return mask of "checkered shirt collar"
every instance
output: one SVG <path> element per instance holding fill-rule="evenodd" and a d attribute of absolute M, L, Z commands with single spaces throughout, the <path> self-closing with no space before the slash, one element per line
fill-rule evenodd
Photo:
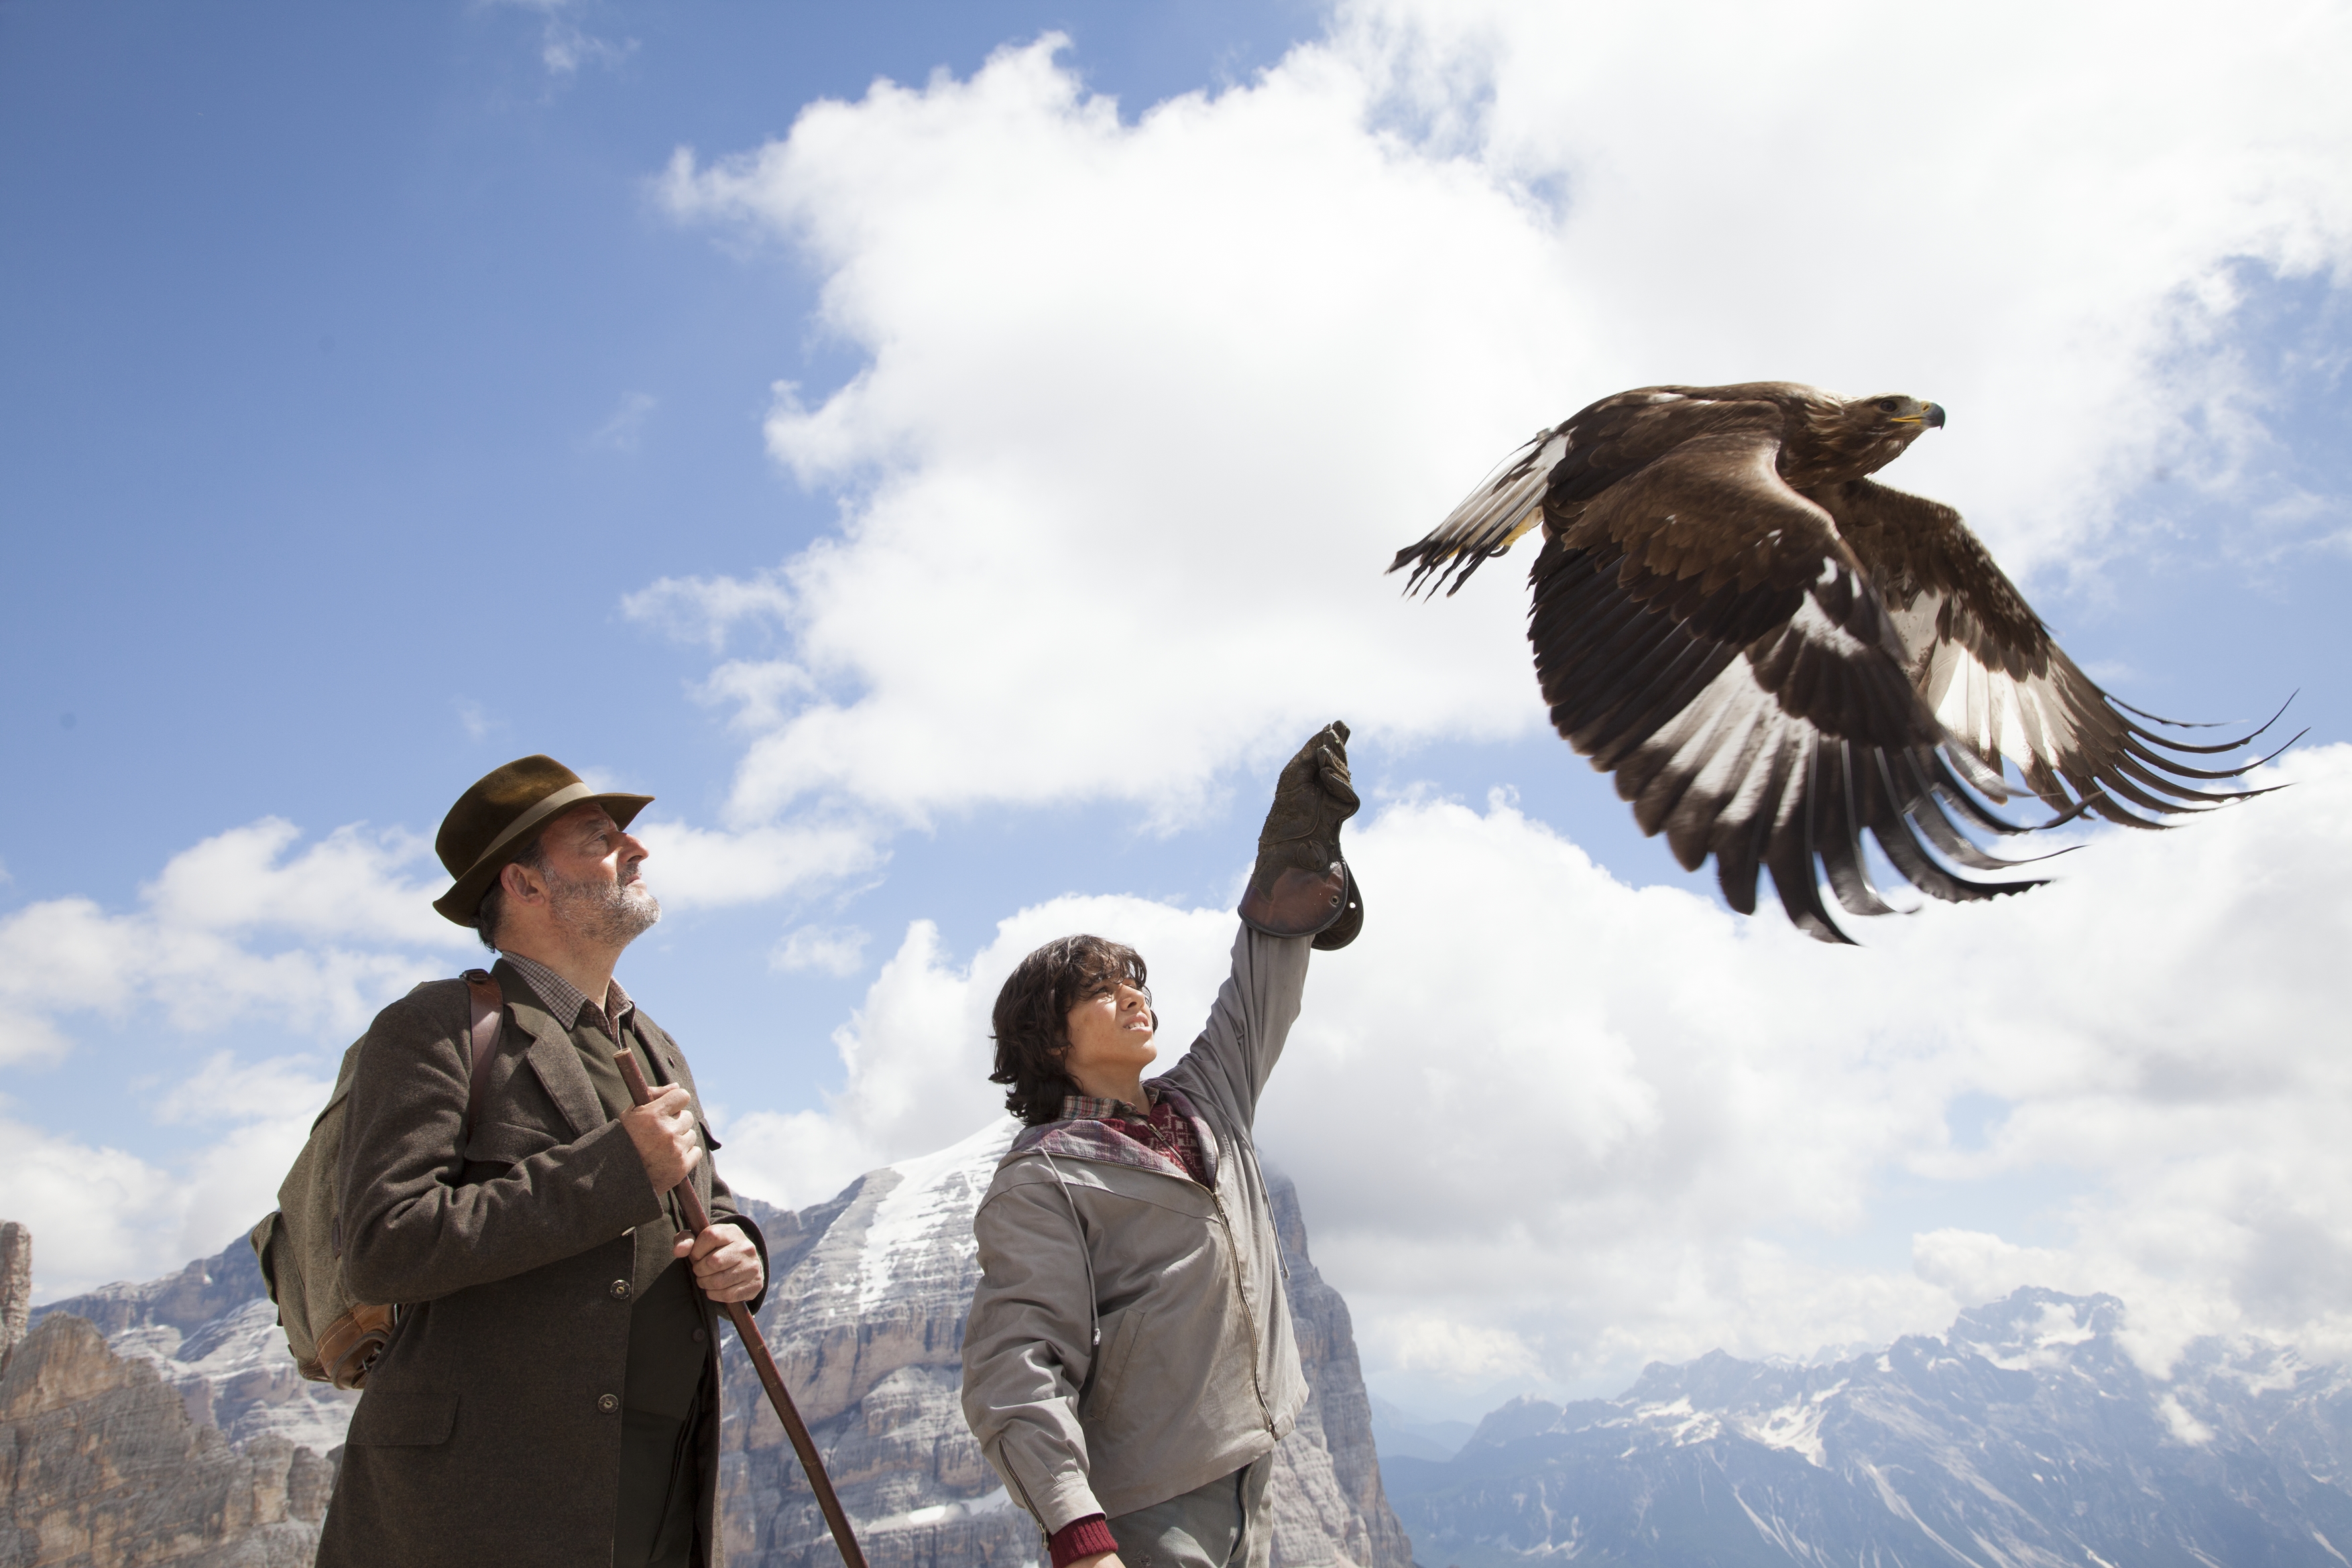
<path fill-rule="evenodd" d="M 1096 1097 L 1075 1093 L 1066 1095 L 1059 1113 L 1061 1120 L 1108 1120 L 1124 1116 L 1139 1120 L 1148 1120 L 1148 1110 L 1133 1106 L 1123 1101 L 1110 1097 Z M 1156 1084 L 1148 1083 L 1143 1087 L 1147 1104 L 1156 1104 L 1160 1097 Z"/>
<path fill-rule="evenodd" d="M 552 968 L 528 957 L 511 953 L 501 953 L 502 958 L 519 971 L 551 1013 L 568 1030 L 579 1028 L 584 1011 L 591 1015 L 587 1020 L 600 1030 L 615 1035 L 633 1011 L 635 1004 L 616 979 L 610 981 L 605 1008 L 598 1008 L 585 994 Z"/>

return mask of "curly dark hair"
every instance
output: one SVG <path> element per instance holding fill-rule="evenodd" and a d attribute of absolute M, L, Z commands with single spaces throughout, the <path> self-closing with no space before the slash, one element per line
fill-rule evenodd
<path fill-rule="evenodd" d="M 1032 1126 L 1057 1120 L 1065 1097 L 1078 1089 L 1063 1067 L 1070 1046 L 1066 1022 L 1069 1009 L 1122 982 L 1144 988 L 1149 970 L 1135 949 L 1095 936 L 1080 935 L 1059 938 L 1033 951 L 1018 964 L 1001 989 L 992 1012 L 995 1061 L 990 1082 L 1011 1086 L 1004 1099 L 1008 1112 Z"/>

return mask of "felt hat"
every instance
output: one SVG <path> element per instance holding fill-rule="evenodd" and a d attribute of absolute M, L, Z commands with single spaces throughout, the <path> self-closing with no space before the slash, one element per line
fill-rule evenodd
<path fill-rule="evenodd" d="M 599 792 L 550 756 L 534 755 L 508 763 L 479 779 L 461 796 L 446 815 L 436 839 L 436 854 L 456 883 L 433 906 L 447 920 L 471 927 L 482 898 L 502 868 L 534 841 L 537 830 L 562 812 L 586 801 L 603 805 L 623 829 L 654 797 L 635 794 Z"/>

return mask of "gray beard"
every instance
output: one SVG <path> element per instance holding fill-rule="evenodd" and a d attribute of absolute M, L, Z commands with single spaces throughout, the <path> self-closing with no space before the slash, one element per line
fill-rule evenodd
<path fill-rule="evenodd" d="M 572 881 L 552 874 L 549 878 L 551 909 L 561 925 L 593 941 L 616 947 L 625 946 L 657 923 L 662 910 L 657 899 L 641 879 L 625 886 L 596 880 Z"/>

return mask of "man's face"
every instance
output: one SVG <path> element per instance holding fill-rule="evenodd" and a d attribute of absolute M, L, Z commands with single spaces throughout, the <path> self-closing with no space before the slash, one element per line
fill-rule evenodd
<path fill-rule="evenodd" d="M 549 894 L 557 922 L 595 940 L 623 945 L 657 922 L 660 905 L 642 879 L 639 868 L 648 853 L 642 842 L 618 826 L 604 808 L 590 801 L 561 815 L 543 835 Z"/>

